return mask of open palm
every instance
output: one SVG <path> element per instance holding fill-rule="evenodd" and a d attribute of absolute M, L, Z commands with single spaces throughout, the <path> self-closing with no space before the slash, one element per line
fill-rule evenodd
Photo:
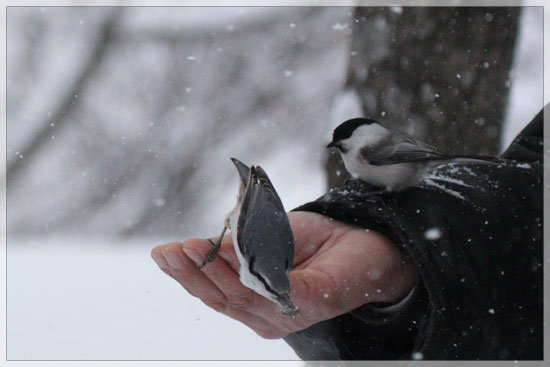
<path fill-rule="evenodd" d="M 261 336 L 267 338 L 279 338 L 296 331 L 304 329 L 320 321 L 330 319 L 353 310 L 366 303 L 375 302 L 395 302 L 402 298 L 412 289 L 415 279 L 415 268 L 411 261 L 389 240 L 379 233 L 343 223 L 318 214 L 306 212 L 290 212 L 289 218 L 295 241 L 295 253 L 293 269 L 289 274 L 292 301 L 301 311 L 294 319 L 281 315 L 276 304 L 241 284 L 238 272 L 240 264 L 235 254 L 230 234 L 225 236 L 216 260 L 201 269 L 197 268 L 208 255 L 212 245 L 205 239 L 189 239 L 182 243 L 172 243 L 155 247 L 152 251 L 152 256 L 162 270 L 176 280 L 191 294 L 199 298 L 208 306 L 244 323 Z"/>

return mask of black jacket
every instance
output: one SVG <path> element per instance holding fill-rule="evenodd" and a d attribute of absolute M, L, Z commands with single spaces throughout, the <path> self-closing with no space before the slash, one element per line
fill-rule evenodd
<path fill-rule="evenodd" d="M 320 213 L 341 221 L 354 224 L 381 232 L 408 253 L 417 267 L 418 279 L 412 293 L 397 310 L 378 305 L 366 305 L 354 311 L 288 335 L 285 340 L 303 360 L 452 359 L 468 360 L 521 359 L 543 359 L 543 193 L 542 177 L 543 133 L 543 115 L 542 110 L 514 141 L 503 155 L 501 165 L 475 164 L 441 166 L 432 172 L 430 178 L 420 185 L 403 191 L 371 196 L 365 194 L 373 188 L 359 180 L 350 180 L 315 201 L 294 209 Z"/>

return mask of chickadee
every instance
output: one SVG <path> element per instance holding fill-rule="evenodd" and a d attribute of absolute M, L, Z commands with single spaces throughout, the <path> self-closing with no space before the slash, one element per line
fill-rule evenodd
<path fill-rule="evenodd" d="M 452 155 L 440 152 L 432 146 L 399 133 L 385 128 L 375 120 L 363 118 L 356 118 L 345 121 L 334 130 L 332 140 L 326 147 L 339 149 L 346 169 L 352 176 L 379 187 L 384 187 L 386 191 L 401 190 L 419 183 L 424 177 L 427 172 L 439 165 L 450 163 L 488 163 L 495 164 L 496 158 L 478 156 Z"/>
<path fill-rule="evenodd" d="M 283 315 L 293 317 L 299 313 L 299 309 L 290 300 L 290 286 L 288 275 L 294 258 L 294 239 L 288 218 L 281 201 L 266 173 L 260 166 L 254 166 L 248 167 L 237 159 L 231 158 L 238 171 L 240 178 L 239 191 L 235 208 L 226 216 L 222 233 L 216 243 L 209 240 L 214 247 L 200 268 L 214 260 L 219 249 L 224 235 L 227 229 L 231 229 L 234 247 L 240 264 L 240 279 L 242 284 L 279 305 Z"/>

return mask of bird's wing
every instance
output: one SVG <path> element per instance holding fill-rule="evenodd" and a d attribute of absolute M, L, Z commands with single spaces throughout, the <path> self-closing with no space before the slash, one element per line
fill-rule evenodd
<path fill-rule="evenodd" d="M 293 262 L 294 248 L 294 241 L 288 218 L 281 201 L 271 182 L 261 167 L 252 166 L 242 203 L 238 223 L 237 239 L 240 251 L 251 261 L 256 261 L 261 268 L 272 267 L 283 268 L 282 274 L 289 270 Z"/>
<path fill-rule="evenodd" d="M 371 165 L 388 165 L 400 163 L 419 162 L 430 160 L 448 160 L 455 157 L 441 152 L 434 147 L 422 142 L 403 135 L 394 133 L 375 146 L 363 148 L 360 152 L 361 157 Z"/>

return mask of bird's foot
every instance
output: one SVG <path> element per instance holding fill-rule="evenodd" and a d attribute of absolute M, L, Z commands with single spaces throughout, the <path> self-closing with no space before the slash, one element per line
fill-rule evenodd
<path fill-rule="evenodd" d="M 300 312 L 299 308 L 295 307 L 293 308 L 284 308 L 281 310 L 281 314 L 285 316 L 292 318 L 290 319 L 295 319 L 296 315 Z"/>
<path fill-rule="evenodd" d="M 277 303 L 279 303 L 280 309 L 280 311 L 282 315 L 290 317 L 292 319 L 294 319 L 296 315 L 300 312 L 299 308 L 297 307 L 292 303 L 288 294 L 283 294 L 278 297 Z"/>
<path fill-rule="evenodd" d="M 224 228 L 221 234 L 216 242 L 214 242 L 210 239 L 207 239 L 211 244 L 213 247 L 210 252 L 208 256 L 204 261 L 199 267 L 199 269 L 202 269 L 206 264 L 215 260 L 218 251 L 219 251 L 225 232 L 228 228 L 224 226 Z"/>

